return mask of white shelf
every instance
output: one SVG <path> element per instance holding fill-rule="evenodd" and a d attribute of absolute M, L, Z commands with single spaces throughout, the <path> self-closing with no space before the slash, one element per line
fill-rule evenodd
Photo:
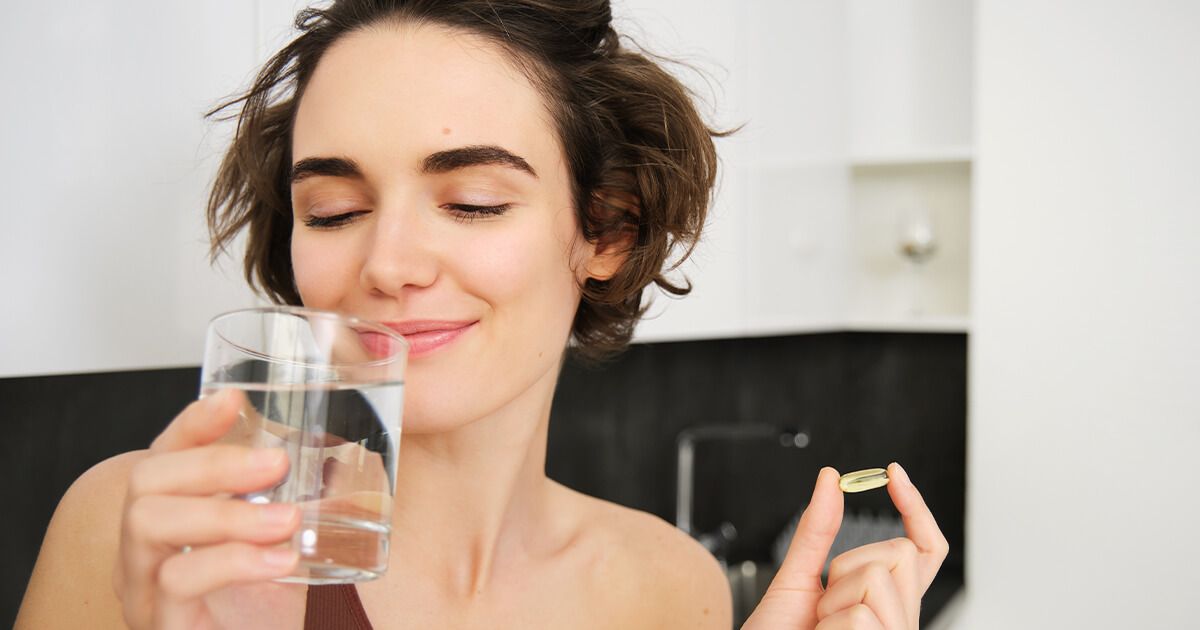
<path fill-rule="evenodd" d="M 674 342 L 723 339 L 822 334 L 845 332 L 918 333 L 964 334 L 969 332 L 969 318 L 965 316 L 932 316 L 924 318 L 900 319 L 856 319 L 838 322 L 812 322 L 794 326 L 767 328 L 756 328 L 741 332 L 728 332 L 724 334 L 694 335 L 644 334 L 635 336 L 631 343 L 638 344 L 669 343 Z"/>
<path fill-rule="evenodd" d="M 965 316 L 931 316 L 927 317 L 888 319 L 853 319 L 846 323 L 846 330 L 858 332 L 908 332 L 931 333 L 968 333 L 970 327 L 969 318 Z"/>
<path fill-rule="evenodd" d="M 953 163 L 970 163 L 973 158 L 973 149 L 969 146 L 948 146 L 898 151 L 865 152 L 852 154 L 850 160 L 851 166 L 856 168 L 885 167 Z"/>

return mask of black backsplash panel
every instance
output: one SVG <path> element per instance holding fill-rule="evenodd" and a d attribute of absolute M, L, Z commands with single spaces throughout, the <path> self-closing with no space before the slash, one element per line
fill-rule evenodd
<path fill-rule="evenodd" d="M 52 513 L 70 484 L 91 466 L 115 454 L 145 448 L 176 414 L 199 394 L 199 368 L 135 371 L 0 379 L 0 412 L 7 437 L 0 445 L 0 461 L 4 461 L 6 483 L 0 484 L 0 505 L 4 505 L 10 516 L 5 519 L 4 536 L 0 536 L 0 555 L 7 560 L 0 564 L 0 627 L 11 627 Z"/>
<path fill-rule="evenodd" d="M 762 558 L 782 524 L 807 501 L 818 468 L 829 464 L 845 471 L 901 461 L 921 490 L 951 544 L 951 554 L 923 608 L 932 614 L 961 581 L 965 481 L 966 335 L 958 334 L 836 333 L 638 345 L 602 368 L 586 368 L 567 361 L 552 408 L 547 463 L 548 475 L 581 491 L 648 511 L 675 522 L 676 438 L 684 428 L 718 424 L 766 425 L 810 436 L 806 448 L 776 449 L 768 442 L 723 448 L 716 444 L 697 450 L 696 526 L 706 532 L 724 519 L 735 519 L 742 535 L 730 557 Z M 173 416 L 198 394 L 198 368 L 0 379 L 0 413 L 9 434 L 0 449 L 10 483 L 2 485 L 0 499 L 11 513 L 0 548 L 8 562 L 0 566 L 0 625 L 12 622 L 52 511 L 69 484 L 93 464 L 117 453 L 145 447 Z M 885 491 L 847 495 L 847 510 L 894 514 Z"/>
<path fill-rule="evenodd" d="M 676 438 L 684 428 L 718 424 L 767 424 L 787 431 L 807 433 L 811 442 L 794 456 L 795 509 L 806 503 L 819 467 L 830 464 L 843 472 L 899 461 L 918 485 L 952 545 L 952 557 L 946 564 L 961 563 L 965 482 L 966 338 L 963 334 L 835 333 L 828 334 L 637 345 L 606 367 L 590 368 L 567 362 L 556 393 L 550 428 L 547 469 L 550 476 L 584 492 L 657 514 L 675 522 Z M 848 510 L 894 511 L 885 491 L 846 496 Z M 777 495 L 761 496 L 764 513 L 773 513 Z M 755 484 L 733 483 L 733 491 L 754 495 Z M 718 492 L 711 484 L 698 492 L 697 505 L 703 502 L 702 492 Z"/>

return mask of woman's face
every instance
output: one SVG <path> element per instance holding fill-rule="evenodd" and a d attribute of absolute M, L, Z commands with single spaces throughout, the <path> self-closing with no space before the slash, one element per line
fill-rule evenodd
<path fill-rule="evenodd" d="M 436 27 L 381 26 L 343 37 L 325 53 L 301 98 L 293 132 L 292 201 L 294 216 L 291 250 L 296 285 L 306 306 L 340 311 L 384 322 L 398 329 L 412 344 L 406 379 L 405 429 L 421 433 L 447 430 L 479 418 L 505 405 L 540 380 L 554 379 L 580 297 L 579 284 L 593 256 L 581 237 L 571 201 L 568 171 L 551 120 L 539 92 L 495 45 L 480 38 Z"/>

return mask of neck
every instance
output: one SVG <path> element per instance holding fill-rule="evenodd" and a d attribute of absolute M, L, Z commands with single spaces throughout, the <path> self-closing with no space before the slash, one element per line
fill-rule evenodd
<path fill-rule="evenodd" d="M 484 594 L 498 566 L 529 553 L 538 540 L 547 540 L 546 529 L 552 512 L 547 505 L 550 485 L 544 471 L 549 414 L 557 373 L 552 370 L 530 388 L 495 413 L 445 433 L 403 435 L 398 463 L 396 494 L 393 521 L 393 559 L 449 587 L 454 595 L 468 598 Z"/>

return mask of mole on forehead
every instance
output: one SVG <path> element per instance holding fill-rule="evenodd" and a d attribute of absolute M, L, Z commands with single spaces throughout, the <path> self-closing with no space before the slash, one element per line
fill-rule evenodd
<path fill-rule="evenodd" d="M 443 127 L 445 128 L 442 128 L 442 134 L 445 135 L 450 135 L 452 132 L 451 128 L 447 127 Z"/>

